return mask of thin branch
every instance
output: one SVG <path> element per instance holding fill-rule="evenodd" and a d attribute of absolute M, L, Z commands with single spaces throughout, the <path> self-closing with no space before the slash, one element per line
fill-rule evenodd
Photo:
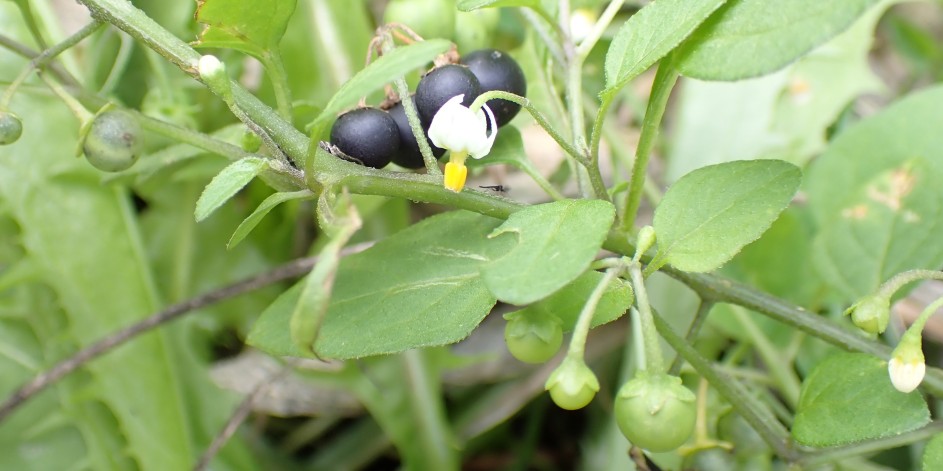
<path fill-rule="evenodd" d="M 209 466 L 216 455 L 235 433 L 251 412 L 255 404 L 268 390 L 270 386 L 291 370 L 288 365 L 271 374 L 266 380 L 259 383 L 254 389 L 239 405 L 221 430 L 201 456 L 193 468 L 193 471 L 205 471 Z"/>
<path fill-rule="evenodd" d="M 292 261 L 265 273 L 248 278 L 173 305 L 146 318 L 141 321 L 110 334 L 38 375 L 11 394 L 0 406 L 0 423 L 25 402 L 69 374 L 91 361 L 134 338 L 154 328 L 176 319 L 187 313 L 242 294 L 285 280 L 301 276 L 310 271 L 317 261 L 317 257 L 308 257 Z M 373 242 L 367 242 L 345 248 L 341 254 L 346 255 L 365 250 Z"/>

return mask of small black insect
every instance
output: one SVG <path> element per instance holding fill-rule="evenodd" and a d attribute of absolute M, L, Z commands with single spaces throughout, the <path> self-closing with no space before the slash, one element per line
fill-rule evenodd
<path fill-rule="evenodd" d="M 480 185 L 479 188 L 488 189 L 498 192 L 507 192 L 511 189 L 510 188 L 503 185 Z"/>

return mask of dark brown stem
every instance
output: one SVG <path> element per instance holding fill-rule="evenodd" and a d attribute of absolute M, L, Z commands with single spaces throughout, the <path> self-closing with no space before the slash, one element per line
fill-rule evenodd
<path fill-rule="evenodd" d="M 310 271 L 317 261 L 317 257 L 309 257 L 295 260 L 262 274 L 248 278 L 173 305 L 148 317 L 141 321 L 110 334 L 57 364 L 50 369 L 38 375 L 11 394 L 0 406 L 0 423 L 26 401 L 80 367 L 141 334 L 175 319 L 187 313 L 224 300 L 285 280 L 301 276 Z M 364 250 L 373 242 L 354 245 L 343 250 L 341 255 L 347 255 Z"/>
<path fill-rule="evenodd" d="M 272 374 L 265 380 L 259 383 L 254 389 L 239 405 L 219 433 L 208 447 L 194 466 L 192 471 L 205 471 L 209 466 L 216 455 L 235 433 L 240 425 L 244 422 L 251 412 L 255 404 L 273 383 L 290 371 L 290 367 L 286 366 Z"/>

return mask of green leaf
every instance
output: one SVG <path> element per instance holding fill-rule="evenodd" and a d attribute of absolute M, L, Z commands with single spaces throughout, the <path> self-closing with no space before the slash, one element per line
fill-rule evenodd
<path fill-rule="evenodd" d="M 540 5 L 540 0 L 459 0 L 457 4 L 458 10 L 465 12 L 471 11 L 482 8 L 506 7 L 511 6 L 536 7 Z"/>
<path fill-rule="evenodd" d="M 922 460 L 922 470 L 929 471 L 943 469 L 943 433 L 938 433 L 929 441 L 924 449 Z"/>
<path fill-rule="evenodd" d="M 515 246 L 503 257 L 482 267 L 481 276 L 488 288 L 498 299 L 511 304 L 524 305 L 544 298 L 562 288 L 575 279 L 587 269 L 599 250 L 613 222 L 615 214 L 614 208 L 610 203 L 599 200 L 565 200 L 528 207 L 511 215 L 501 226 L 487 237 L 494 239 L 502 239 L 516 242 Z"/>
<path fill-rule="evenodd" d="M 296 6 L 296 0 L 198 0 L 195 15 L 197 21 L 205 25 L 195 46 L 200 47 L 213 47 L 235 49 L 262 59 L 277 48 Z"/>
<path fill-rule="evenodd" d="M 615 37 L 606 55 L 605 65 L 606 85 L 603 95 L 615 93 L 631 80 L 646 70 L 676 47 L 701 24 L 704 20 L 728 0 L 661 0 L 650 3 L 628 19 L 621 27 Z"/>
<path fill-rule="evenodd" d="M 246 157 L 227 166 L 207 185 L 196 204 L 195 217 L 198 222 L 206 218 L 242 189 L 253 179 L 265 170 L 269 165 L 267 159 L 255 157 Z"/>
<path fill-rule="evenodd" d="M 933 242 L 943 226 L 943 190 L 938 183 L 943 176 L 943 137 L 933 125 L 943 120 L 943 87 L 938 86 L 909 96 L 879 113 L 848 128 L 836 138 L 828 149 L 808 170 L 807 193 L 810 207 L 820 230 L 814 243 L 815 266 L 831 286 L 841 293 L 844 300 L 850 301 L 870 292 L 890 276 L 904 270 L 916 268 L 937 269 L 943 262 L 943 247 Z"/>
<path fill-rule="evenodd" d="M 825 2 L 818 0 L 795 0 L 775 4 L 775 14 L 771 14 L 771 4 L 766 0 L 731 0 L 698 28 L 681 48 L 678 66 L 683 75 L 706 80 L 722 80 L 729 81 L 758 76 L 780 69 L 847 28 L 867 9 L 882 0 L 834 0 Z"/>
<path fill-rule="evenodd" d="M 68 324 L 54 336 L 38 338 L 48 352 L 47 361 L 56 361 L 74 353 L 74 347 L 85 346 L 156 311 L 158 306 L 149 277 L 149 267 L 140 246 L 140 236 L 129 197 L 124 190 L 100 185 L 100 176 L 81 160 L 69 159 L 73 143 L 61 136 L 75 135 L 75 125 L 71 115 L 52 99 L 18 95 L 17 105 L 33 111 L 23 117 L 27 131 L 16 145 L 0 148 L 0 206 L 6 206 L 21 231 L 22 247 L 43 278 L 44 299 L 55 301 L 55 305 L 29 312 L 36 324 L 63 322 Z M 93 469 L 115 469 L 121 458 L 112 455 L 117 440 L 119 450 L 133 450 L 131 469 L 151 470 L 188 469 L 198 449 L 195 442 L 207 436 L 192 427 L 187 419 L 193 412 L 185 401 L 191 391 L 211 386 L 206 382 L 184 383 L 176 374 L 178 356 L 166 331 L 160 330 L 139 338 L 84 366 L 82 376 L 73 375 L 57 385 L 57 403 L 43 417 L 60 417 L 63 410 L 76 429 L 48 427 L 23 442 L 46 443 L 58 442 L 69 455 L 76 449 L 73 440 L 84 440 Z M 218 430 L 226 418 L 209 414 L 199 416 L 207 430 Z M 19 384 L 3 379 L 4 390 Z M 114 424 L 112 429 L 103 428 L 103 421 Z M 42 459 L 43 463 L 54 464 L 52 457 Z M 17 158 L 27 151 L 33 158 Z M 16 466 L 9 469 L 30 469 Z"/>
<path fill-rule="evenodd" d="M 595 271 L 588 271 L 566 286 L 550 296 L 529 306 L 518 312 L 533 312 L 542 318 L 548 315 L 556 317 L 561 320 L 564 331 L 570 331 L 574 328 L 581 310 L 592 292 L 605 275 Z M 630 284 L 616 277 L 607 288 L 599 302 L 591 324 L 594 327 L 616 320 L 624 314 L 633 303 L 634 295 Z"/>
<path fill-rule="evenodd" d="M 920 394 L 906 394 L 895 390 L 888 376 L 886 362 L 870 355 L 858 353 L 839 353 L 824 360 L 804 381 L 792 430 L 793 437 L 801 444 L 819 447 L 842 445 L 860 441 L 892 436 L 919 428 L 930 421 L 927 404 Z"/>
<path fill-rule="evenodd" d="M 832 125 L 852 100 L 863 93 L 880 91 L 882 85 L 870 68 L 870 55 L 875 25 L 887 5 L 883 4 L 870 9 L 850 28 L 779 72 L 756 78 L 730 82 L 707 82 L 694 79 L 686 80 L 680 90 L 676 118 L 673 122 L 666 180 L 672 182 L 696 168 L 727 161 L 766 158 L 782 159 L 801 166 L 825 150 L 828 127 Z"/>
<path fill-rule="evenodd" d="M 250 215 L 243 220 L 233 233 L 226 247 L 231 249 L 241 242 L 262 220 L 273 208 L 284 202 L 296 199 L 310 199 L 314 197 L 314 193 L 309 190 L 303 190 L 294 192 L 280 192 L 273 194 L 265 199 Z"/>
<path fill-rule="evenodd" d="M 337 113 L 353 105 L 362 97 L 382 87 L 391 81 L 413 70 L 424 66 L 433 60 L 435 56 L 444 52 L 450 47 L 450 42 L 442 39 L 434 39 L 414 43 L 410 45 L 396 48 L 372 62 L 342 85 L 329 101 L 320 114 L 311 125 L 312 136 L 320 136 L 329 122 L 334 119 Z"/>
<path fill-rule="evenodd" d="M 772 223 L 789 203 L 800 183 L 801 171 L 793 165 L 779 160 L 753 160 L 732 162 L 701 168 L 684 176 L 669 188 L 664 198 L 655 211 L 653 224 L 657 236 L 658 252 L 651 266 L 659 267 L 666 262 L 681 270 L 693 272 L 706 272 L 718 268 L 728 261 L 745 245 L 757 239 Z"/>
<path fill-rule="evenodd" d="M 344 258 L 338 271 L 329 308 L 314 348 L 319 357 L 345 359 L 400 352 L 412 348 L 451 344 L 465 338 L 490 311 L 496 300 L 479 277 L 479 267 L 505 254 L 511 241 L 487 239 L 486 235 L 499 225 L 499 220 L 459 210 L 428 218 L 378 243 L 366 251 Z M 273 354 L 287 356 L 307 356 L 293 345 L 289 333 L 289 321 L 301 290 L 301 284 L 297 284 L 277 299 L 261 316 L 254 326 L 247 340 L 249 344 Z"/>

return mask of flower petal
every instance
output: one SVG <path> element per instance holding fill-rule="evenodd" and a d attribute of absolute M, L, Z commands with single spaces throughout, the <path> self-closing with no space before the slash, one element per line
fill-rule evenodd
<path fill-rule="evenodd" d="M 920 361 L 903 361 L 896 356 L 891 358 L 888 364 L 888 369 L 890 378 L 893 385 L 898 391 L 908 393 L 916 389 L 920 384 L 925 376 L 926 366 L 924 362 Z"/>
<path fill-rule="evenodd" d="M 487 115 L 490 122 L 491 133 L 487 136 L 487 124 L 481 120 L 482 127 L 481 127 L 484 139 L 477 140 L 475 148 L 469 149 L 470 154 L 474 159 L 479 159 L 487 155 L 490 151 L 495 141 L 498 128 L 494 114 L 486 104 L 481 107 Z"/>

